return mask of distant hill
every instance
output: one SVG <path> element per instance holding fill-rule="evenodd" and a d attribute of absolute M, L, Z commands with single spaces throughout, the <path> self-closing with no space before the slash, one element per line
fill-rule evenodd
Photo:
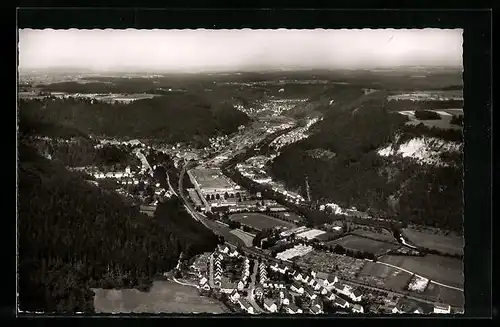
<path fill-rule="evenodd" d="M 40 122 L 46 124 L 58 124 L 76 129 L 87 133 L 111 136 L 161 138 L 168 142 L 192 142 L 198 145 L 206 145 L 211 136 L 235 132 L 239 126 L 249 122 L 248 116 L 226 103 L 210 102 L 198 96 L 191 94 L 172 94 L 149 99 L 136 101 L 130 104 L 113 104 L 92 102 L 84 99 L 69 99 L 65 100 L 55 99 L 24 101 L 20 101 L 20 111 L 23 117 L 27 117 L 32 121 Z"/>
<path fill-rule="evenodd" d="M 105 191 L 84 181 L 80 175 L 68 171 L 59 163 L 43 158 L 32 148 L 21 143 L 19 147 L 19 209 L 19 307 L 24 311 L 60 312 L 93 311 L 91 288 L 147 287 L 154 277 L 174 267 L 181 252 L 190 255 L 213 250 L 217 241 L 213 233 L 191 218 L 184 210 L 178 199 L 172 199 L 160 205 L 154 219 L 140 213 L 138 208 L 127 206 L 118 194 Z"/>

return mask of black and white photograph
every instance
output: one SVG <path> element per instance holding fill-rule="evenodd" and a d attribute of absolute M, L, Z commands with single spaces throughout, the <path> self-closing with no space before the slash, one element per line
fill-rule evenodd
<path fill-rule="evenodd" d="M 18 29 L 17 132 L 17 231 L 17 313 L 160 314 L 192 315 L 299 316 L 464 314 L 464 158 L 463 29 L 383 29 L 36 29 Z"/>

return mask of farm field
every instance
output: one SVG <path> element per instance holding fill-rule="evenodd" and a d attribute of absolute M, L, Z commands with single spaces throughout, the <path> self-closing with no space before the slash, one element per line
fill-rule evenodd
<path fill-rule="evenodd" d="M 244 232 L 239 229 L 233 229 L 235 230 L 231 230 L 230 233 L 236 236 L 245 243 L 245 246 L 250 247 L 252 246 L 252 242 L 254 238 L 247 233 Z"/>
<path fill-rule="evenodd" d="M 362 268 L 357 276 L 357 280 L 368 284 L 374 286 L 386 289 L 391 289 L 397 291 L 403 291 L 411 280 L 412 275 L 406 272 L 375 262 L 365 261 L 365 264 Z"/>
<path fill-rule="evenodd" d="M 296 226 L 295 224 L 270 217 L 266 215 L 258 213 L 238 213 L 232 215 L 229 217 L 231 220 L 240 222 L 240 223 L 248 225 L 258 230 L 268 229 L 278 227 L 282 227 L 288 229 L 295 228 Z"/>
<path fill-rule="evenodd" d="M 198 290 L 193 287 L 180 285 L 176 283 L 168 281 L 154 281 L 150 292 L 143 292 L 133 289 L 114 290 L 102 289 L 93 289 L 95 294 L 94 299 L 94 308 L 97 313 L 223 313 L 228 311 L 223 304 L 211 298 L 200 296 Z"/>
<path fill-rule="evenodd" d="M 431 280 L 455 287 L 463 288 L 464 281 L 462 260 L 434 255 L 427 255 L 423 257 L 401 256 L 395 256 L 387 255 L 379 258 L 379 261 L 394 265 L 406 269 Z"/>
<path fill-rule="evenodd" d="M 463 308 L 465 302 L 464 293 L 460 291 L 453 289 L 447 288 L 430 282 L 426 289 L 422 294 L 427 297 L 434 299 L 441 299 L 444 303 L 448 303 L 452 306 L 460 307 Z"/>
<path fill-rule="evenodd" d="M 447 253 L 454 254 L 463 254 L 464 241 L 463 237 L 459 236 L 436 235 L 428 232 L 421 232 L 414 229 L 406 228 L 402 230 L 404 237 L 408 239 L 414 245 L 436 250 Z"/>
<path fill-rule="evenodd" d="M 380 233 L 367 230 L 359 229 L 357 229 L 351 232 L 351 233 L 355 235 L 362 236 L 370 237 L 371 238 L 386 242 L 393 242 L 397 244 L 398 243 L 397 241 L 392 234 L 385 230 L 384 230 Z"/>
<path fill-rule="evenodd" d="M 399 245 L 391 244 L 384 242 L 377 241 L 370 239 L 354 235 L 348 235 L 339 239 L 325 243 L 328 245 L 334 245 L 338 244 L 347 249 L 358 251 L 365 251 L 372 252 L 376 255 L 381 255 L 392 249 L 399 247 Z"/>

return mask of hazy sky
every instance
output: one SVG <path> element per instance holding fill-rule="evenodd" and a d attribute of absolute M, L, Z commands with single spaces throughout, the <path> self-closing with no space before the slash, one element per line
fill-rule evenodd
<path fill-rule="evenodd" d="M 446 30 L 437 29 L 405 30 L 386 29 L 372 30 L 287 30 L 283 29 L 273 30 L 135 30 L 131 29 L 123 30 L 36 30 L 24 29 L 19 31 L 19 69 L 30 69 L 66 67 L 98 69 L 110 69 L 131 68 L 164 71 L 235 70 L 312 68 L 364 68 L 387 67 L 406 65 L 417 65 L 462 66 L 462 29 Z"/>

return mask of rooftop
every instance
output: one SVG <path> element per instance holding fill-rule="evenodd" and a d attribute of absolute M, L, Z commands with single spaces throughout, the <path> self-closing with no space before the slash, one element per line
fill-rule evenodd
<path fill-rule="evenodd" d="M 205 168 L 207 169 L 194 169 L 190 171 L 190 172 L 198 183 L 201 189 L 208 188 L 214 188 L 229 189 L 233 188 L 233 186 L 222 173 L 220 169 Z"/>
<path fill-rule="evenodd" d="M 275 304 L 273 300 L 267 298 L 264 300 L 264 304 L 269 307 L 273 305 L 274 304 Z"/>

